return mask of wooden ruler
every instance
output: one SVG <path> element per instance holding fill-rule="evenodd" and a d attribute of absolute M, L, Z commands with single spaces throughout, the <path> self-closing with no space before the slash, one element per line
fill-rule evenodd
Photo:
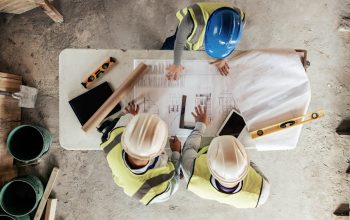
<path fill-rule="evenodd" d="M 116 91 L 115 90 L 112 94 L 104 103 L 90 118 L 83 126 L 82 128 L 85 132 L 89 132 L 95 128 L 98 127 L 99 124 L 113 109 L 122 99 L 122 98 L 128 94 L 128 93 L 142 76 L 146 73 L 147 65 L 143 63 L 140 63 L 129 75 Z"/>
<path fill-rule="evenodd" d="M 253 139 L 268 135 L 282 130 L 300 125 L 306 123 L 324 116 L 325 114 L 324 110 L 318 110 L 320 111 L 313 112 L 285 121 L 263 128 L 253 131 L 250 132 L 250 134 Z"/>
<path fill-rule="evenodd" d="M 34 220 L 40 220 L 45 207 L 47 201 L 55 183 L 57 179 L 59 173 L 59 169 L 55 167 L 54 167 L 51 173 L 49 180 L 47 184 L 44 192 L 40 202 L 38 208 L 34 217 Z"/>

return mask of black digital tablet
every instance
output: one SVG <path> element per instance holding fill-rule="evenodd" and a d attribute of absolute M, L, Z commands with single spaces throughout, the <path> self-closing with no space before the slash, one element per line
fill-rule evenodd
<path fill-rule="evenodd" d="M 217 133 L 217 136 L 228 135 L 232 135 L 237 138 L 245 126 L 246 125 L 244 119 L 240 116 L 242 115 L 238 114 L 235 110 L 232 110 L 226 118 Z"/>

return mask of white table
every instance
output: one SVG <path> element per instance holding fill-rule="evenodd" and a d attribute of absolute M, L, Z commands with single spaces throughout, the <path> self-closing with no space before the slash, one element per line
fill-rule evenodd
<path fill-rule="evenodd" d="M 62 147 L 69 150 L 99 150 L 101 134 L 96 131 L 90 133 L 86 133 L 82 130 L 79 122 L 67 101 L 87 91 L 80 83 L 83 77 L 90 73 L 108 57 L 115 57 L 119 62 L 93 86 L 98 85 L 107 80 L 115 90 L 133 69 L 134 59 L 172 59 L 173 55 L 173 51 L 145 50 L 130 50 L 126 51 L 118 50 L 73 49 L 67 49 L 62 51 L 59 57 L 59 140 Z M 300 67 L 295 67 L 300 75 L 295 82 L 302 82 L 305 90 L 295 107 L 290 106 L 294 101 L 280 103 L 275 101 L 276 107 L 270 112 L 259 107 L 255 118 L 250 109 L 251 102 L 259 102 L 253 99 L 247 103 L 250 99 L 244 96 L 245 90 L 240 87 L 241 84 L 249 85 L 250 82 L 249 73 L 242 74 L 247 68 L 255 72 L 254 68 L 248 67 L 249 62 L 259 62 L 259 58 L 254 61 L 255 54 L 251 57 L 245 56 L 243 52 L 236 52 L 230 63 L 231 70 L 239 70 L 230 74 L 230 78 L 235 80 L 239 79 L 242 83 L 236 85 L 232 88 L 235 93 L 236 108 L 243 107 L 241 112 L 248 126 L 251 130 L 261 126 L 265 126 L 291 118 L 297 116 L 301 115 L 306 112 L 310 99 L 310 89 L 307 77 L 300 73 Z M 245 144 L 246 148 L 256 148 L 259 150 L 290 149 L 296 146 L 301 130 L 300 126 L 258 139 L 254 141 L 249 137 L 247 127 L 242 133 L 239 139 Z M 183 60 L 212 60 L 203 52 L 185 51 L 183 55 Z M 273 89 L 264 89 L 265 85 L 260 83 L 255 87 L 261 90 L 265 90 L 270 93 L 275 93 Z M 293 66 L 292 70 L 286 71 L 287 76 L 292 76 L 291 72 L 295 71 Z M 132 91 L 131 94 L 124 100 L 129 100 L 133 98 Z M 293 54 L 286 52 L 292 54 L 292 59 L 288 58 L 291 63 L 295 62 Z M 266 66 L 272 65 L 272 62 L 264 62 Z M 289 105 L 286 111 L 282 109 L 286 108 L 285 104 Z M 286 140 L 288 144 L 280 144 Z M 285 68 L 280 63 L 279 68 Z M 260 75 L 255 79 L 259 81 Z M 242 99 L 239 97 L 242 93 Z"/>

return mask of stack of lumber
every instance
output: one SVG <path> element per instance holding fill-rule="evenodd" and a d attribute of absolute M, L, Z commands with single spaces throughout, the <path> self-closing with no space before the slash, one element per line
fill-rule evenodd
<path fill-rule="evenodd" d="M 18 105 L 18 100 L 11 97 L 0 94 L 0 149 L 0 188 L 4 182 L 9 180 L 16 176 L 17 176 L 17 170 L 13 164 L 13 157 L 8 153 L 6 145 L 6 140 L 9 132 L 14 128 L 20 124 L 21 118 L 21 109 Z M 18 92 L 22 83 L 22 79 L 21 76 L 5 73 L 0 72 L 0 91 L 13 92 Z"/>

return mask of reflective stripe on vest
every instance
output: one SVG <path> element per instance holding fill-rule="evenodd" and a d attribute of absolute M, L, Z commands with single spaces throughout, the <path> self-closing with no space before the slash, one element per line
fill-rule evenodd
<path fill-rule="evenodd" d="M 238 208 L 253 208 L 257 206 L 259 200 L 262 187 L 263 179 L 250 165 L 247 176 L 243 179 L 242 186 L 241 190 L 237 193 L 231 194 L 221 192 L 215 189 L 210 180 L 211 174 L 208 168 L 207 161 L 207 151 L 208 147 L 203 147 L 198 153 L 199 155 L 195 161 L 194 166 L 192 177 L 191 177 L 187 186 L 188 190 L 205 199 L 208 199 L 231 205 Z"/>
<path fill-rule="evenodd" d="M 179 10 L 176 14 L 176 16 L 179 21 L 179 26 L 185 16 L 190 13 L 193 23 L 193 28 L 192 32 L 188 38 L 187 37 L 186 48 L 190 50 L 198 50 L 203 48 L 205 31 L 207 22 L 210 16 L 213 12 L 219 8 L 224 7 L 229 7 L 233 8 L 231 3 L 196 3 L 186 8 Z M 242 10 L 235 8 L 241 12 L 242 19 L 243 21 L 244 15 Z"/>
<path fill-rule="evenodd" d="M 106 155 L 108 163 L 112 172 L 113 178 L 116 184 L 122 188 L 126 194 L 132 197 L 137 199 L 141 202 L 146 205 L 150 203 L 152 199 L 166 191 L 169 185 L 170 180 L 174 177 L 175 169 L 173 163 L 169 162 L 168 161 L 167 166 L 150 169 L 142 174 L 136 174 L 132 173 L 125 163 L 123 156 L 123 151 L 121 143 L 121 137 L 124 130 L 124 127 L 112 130 L 110 134 L 108 140 L 100 145 Z"/>

